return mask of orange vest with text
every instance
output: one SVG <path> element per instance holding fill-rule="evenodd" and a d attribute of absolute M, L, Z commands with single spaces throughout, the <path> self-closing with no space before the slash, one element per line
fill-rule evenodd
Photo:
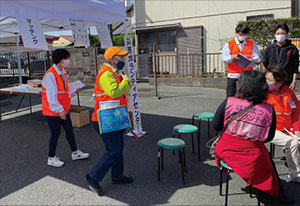
<path fill-rule="evenodd" d="M 97 111 L 99 108 L 99 104 L 100 102 L 111 101 L 119 101 L 120 105 L 120 106 L 125 105 L 128 107 L 128 100 L 126 94 L 124 94 L 116 98 L 115 99 L 107 95 L 104 90 L 101 89 L 100 84 L 100 79 L 103 73 L 109 71 L 107 72 L 111 72 L 114 76 L 117 83 L 118 85 L 122 81 L 122 77 L 120 76 L 118 77 L 112 69 L 108 66 L 104 64 L 100 69 L 96 78 L 96 81 L 94 89 L 94 94 L 95 100 L 94 111 L 92 115 L 92 121 L 98 121 Z"/>
<path fill-rule="evenodd" d="M 294 131 L 299 131 L 300 129 L 300 113 L 299 108 L 300 108 L 298 100 L 294 93 L 288 86 L 284 85 L 283 84 L 277 96 L 273 93 L 269 92 L 267 101 L 266 102 L 272 105 L 276 113 L 277 122 L 276 129 L 276 130 L 285 131 L 284 128 L 288 129 L 289 131 L 292 127 Z"/>
<path fill-rule="evenodd" d="M 235 39 L 231 40 L 228 43 L 230 51 L 230 54 L 233 55 L 239 54 L 239 53 L 245 56 L 249 59 L 251 59 L 251 56 L 253 52 L 253 41 L 251 40 L 245 39 L 246 43 L 244 46 L 243 51 L 241 51 L 236 43 Z M 252 67 L 247 67 L 244 69 L 237 64 L 233 62 L 228 64 L 227 65 L 227 73 L 241 73 L 246 70 L 251 70 L 254 68 Z"/>
<path fill-rule="evenodd" d="M 45 74 L 44 76 L 50 72 L 52 72 L 54 75 L 55 76 L 58 93 L 57 94 L 57 98 L 59 102 L 63 107 L 65 111 L 65 114 L 68 114 L 70 107 L 71 102 L 71 98 L 69 96 L 69 87 L 67 77 L 67 72 L 64 68 L 65 82 L 65 87 L 62 78 L 56 71 L 54 67 L 52 66 Z M 46 94 L 46 88 L 42 87 L 42 112 L 44 116 L 59 116 L 59 113 L 58 113 L 51 111 L 48 100 Z"/>

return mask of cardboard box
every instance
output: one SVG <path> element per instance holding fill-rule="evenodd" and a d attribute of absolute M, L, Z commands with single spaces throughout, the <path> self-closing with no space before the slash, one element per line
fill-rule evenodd
<path fill-rule="evenodd" d="M 27 85 L 29 85 L 36 88 L 39 87 L 43 86 L 42 85 L 42 80 L 36 79 L 32 79 L 34 80 L 29 80 L 27 81 Z"/>
<path fill-rule="evenodd" d="M 75 107 L 70 109 L 70 116 L 72 123 L 73 127 L 81 127 L 86 125 L 90 123 L 90 119 L 89 110 L 85 107 Z"/>

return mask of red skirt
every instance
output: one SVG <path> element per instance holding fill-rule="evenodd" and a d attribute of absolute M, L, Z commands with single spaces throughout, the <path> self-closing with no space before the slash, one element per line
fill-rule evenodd
<path fill-rule="evenodd" d="M 220 160 L 226 163 L 236 173 L 250 185 L 269 194 L 273 196 L 278 195 L 279 189 L 279 181 L 276 175 L 275 169 L 272 164 L 270 158 L 268 151 L 265 146 L 263 142 L 253 141 L 240 137 L 224 133 L 217 144 L 215 150 L 215 155 L 216 163 L 220 169 Z M 222 171 L 227 172 L 226 169 Z"/>

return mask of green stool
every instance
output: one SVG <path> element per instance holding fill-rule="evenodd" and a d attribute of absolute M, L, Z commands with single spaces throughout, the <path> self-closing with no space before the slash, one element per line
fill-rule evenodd
<path fill-rule="evenodd" d="M 192 125 L 194 125 L 195 119 L 198 119 L 199 121 L 198 130 L 199 128 L 199 135 L 200 137 L 201 121 L 203 119 L 207 119 L 208 121 L 208 138 L 210 138 L 210 120 L 213 119 L 214 115 L 213 113 L 207 112 L 203 112 L 205 113 L 194 114 L 192 118 Z"/>
<path fill-rule="evenodd" d="M 230 172 L 234 172 L 233 171 L 226 163 L 221 160 L 220 163 L 221 164 L 220 171 L 220 189 L 219 193 L 221 197 L 222 195 L 222 177 L 223 173 L 222 169 L 224 168 L 228 170 L 226 177 L 226 185 L 225 202 L 225 206 L 227 206 L 228 202 L 228 194 L 229 182 Z M 255 196 L 252 195 L 252 186 L 250 185 L 249 184 L 250 188 L 250 198 L 254 198 Z M 260 202 L 257 198 L 258 204 L 258 206 L 260 205 Z"/>
<path fill-rule="evenodd" d="M 192 152 L 195 153 L 194 148 L 194 138 L 193 134 L 195 133 L 197 134 L 198 144 L 198 158 L 200 162 L 200 138 L 199 134 L 198 129 L 196 126 L 189 124 L 180 124 L 173 127 L 173 137 L 175 137 L 175 134 L 178 133 L 178 137 L 179 139 L 181 138 L 181 134 L 191 134 L 192 144 Z"/>
<path fill-rule="evenodd" d="M 159 140 L 158 143 L 157 143 L 159 147 L 158 152 L 158 181 L 160 181 L 160 164 L 162 172 L 164 169 L 164 160 L 163 162 L 164 154 L 164 149 L 174 150 L 177 149 L 179 150 L 179 163 L 181 164 L 181 168 L 182 178 L 183 184 L 185 184 L 184 177 L 184 172 L 187 172 L 186 167 L 185 151 L 184 146 L 185 148 L 185 143 L 183 140 L 176 138 L 166 138 Z"/>

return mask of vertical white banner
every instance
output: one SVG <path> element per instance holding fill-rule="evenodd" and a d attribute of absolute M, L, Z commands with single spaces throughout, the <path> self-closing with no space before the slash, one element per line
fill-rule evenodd
<path fill-rule="evenodd" d="M 95 24 L 97 31 L 101 44 L 101 48 L 108 48 L 113 46 L 110 33 L 108 27 L 106 23 L 102 22 L 98 22 Z"/>
<path fill-rule="evenodd" d="M 131 89 L 131 99 L 130 97 L 131 103 L 131 107 L 133 118 L 133 122 L 134 132 L 139 136 L 142 132 L 142 125 L 140 111 L 138 96 L 138 91 L 136 77 L 135 65 L 134 58 L 133 48 L 132 43 L 132 39 L 130 36 L 126 36 L 125 38 L 124 36 L 125 46 L 125 47 L 128 52 L 129 53 L 127 57 L 128 71 L 128 76 L 131 81 L 132 88 Z"/>
<path fill-rule="evenodd" d="M 39 20 L 38 19 L 34 19 L 16 18 L 19 30 L 23 41 L 24 47 L 29 48 L 39 49 L 48 50 L 48 45 L 45 38 L 42 27 Z"/>
<path fill-rule="evenodd" d="M 85 23 L 85 22 L 80 21 L 70 20 L 70 23 L 72 28 L 72 32 L 74 39 L 74 46 L 79 46 L 77 47 L 84 46 L 90 46 L 89 35 L 88 37 L 87 27 Z"/>

